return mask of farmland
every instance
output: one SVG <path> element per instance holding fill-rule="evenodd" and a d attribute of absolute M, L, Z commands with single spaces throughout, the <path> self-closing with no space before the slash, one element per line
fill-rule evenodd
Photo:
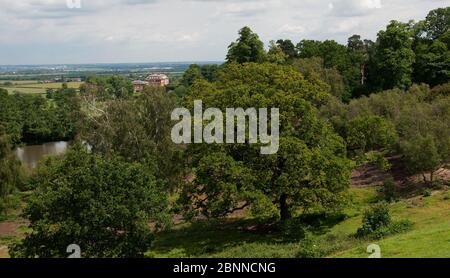
<path fill-rule="evenodd" d="M 10 93 L 18 92 L 22 93 L 31 94 L 45 94 L 47 89 L 58 89 L 62 88 L 63 82 L 54 82 L 46 83 L 34 80 L 23 80 L 19 81 L 9 80 L 2 80 L 0 83 L 0 88 L 6 89 Z M 67 82 L 68 87 L 71 88 L 78 89 L 83 82 Z"/>

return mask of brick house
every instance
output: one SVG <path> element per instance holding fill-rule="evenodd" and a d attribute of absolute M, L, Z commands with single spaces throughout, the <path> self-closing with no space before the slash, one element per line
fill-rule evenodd
<path fill-rule="evenodd" d="M 131 82 L 133 83 L 134 91 L 137 92 L 141 92 L 143 91 L 145 86 L 150 84 L 149 83 L 149 82 L 138 80 Z"/>
<path fill-rule="evenodd" d="M 165 86 L 169 85 L 170 81 L 167 75 L 163 74 L 150 74 L 145 80 L 151 84 L 159 86 Z"/>

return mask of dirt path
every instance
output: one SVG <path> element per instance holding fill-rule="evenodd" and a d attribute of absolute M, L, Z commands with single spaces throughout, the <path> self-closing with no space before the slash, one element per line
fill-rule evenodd
<path fill-rule="evenodd" d="M 2 222 L 4 223 L 0 223 L 0 237 L 18 236 L 16 235 L 19 235 L 17 231 L 19 227 L 23 225 L 23 223 L 11 222 Z M 8 252 L 8 247 L 4 245 L 0 245 L 0 258 L 7 258 L 9 257 Z"/>
<path fill-rule="evenodd" d="M 13 222 L 2 222 L 4 223 L 0 223 L 0 237 L 9 236 L 13 236 L 17 235 L 17 229 L 22 225 L 21 223 Z"/>

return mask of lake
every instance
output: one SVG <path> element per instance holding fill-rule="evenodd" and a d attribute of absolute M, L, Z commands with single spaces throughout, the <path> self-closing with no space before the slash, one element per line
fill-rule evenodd
<path fill-rule="evenodd" d="M 46 156 L 51 155 L 60 154 L 66 151 L 69 145 L 69 142 L 63 141 L 57 142 L 50 142 L 39 145 L 33 145 L 21 147 L 16 149 L 15 153 L 18 158 L 22 163 L 23 166 L 29 169 L 34 169 L 39 161 Z"/>

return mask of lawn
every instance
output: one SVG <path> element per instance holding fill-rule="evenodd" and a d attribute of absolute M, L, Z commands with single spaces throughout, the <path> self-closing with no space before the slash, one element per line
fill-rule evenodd
<path fill-rule="evenodd" d="M 273 258 L 285 258 L 296 257 L 301 249 L 302 228 L 305 228 L 316 248 L 325 253 L 327 257 L 346 257 L 367 258 L 370 254 L 366 253 L 367 245 L 374 243 L 381 247 L 381 255 L 386 258 L 405 257 L 440 257 L 450 258 L 450 193 L 438 192 L 434 195 L 429 197 L 417 197 L 413 199 L 403 200 L 391 205 L 392 216 L 394 220 L 408 219 L 414 223 L 412 230 L 406 233 L 394 235 L 380 240 L 357 240 L 354 235 L 360 226 L 364 209 L 375 201 L 377 188 L 362 188 L 360 189 L 351 189 L 352 199 L 352 204 L 345 212 L 346 216 L 342 219 L 328 219 L 311 226 L 306 222 L 298 228 L 298 236 L 287 236 L 281 232 L 259 224 L 256 220 L 230 219 L 219 221 L 201 221 L 191 224 L 179 224 L 169 231 L 159 233 L 156 237 L 151 251 L 146 254 L 151 257 L 178 257 Z"/>
<path fill-rule="evenodd" d="M 407 233 L 393 236 L 374 242 L 381 247 L 383 257 L 392 258 L 398 257 L 403 258 L 408 257 L 425 258 L 440 257 L 450 258 L 450 193 L 442 194 L 439 193 L 431 197 L 420 197 L 396 203 L 392 207 L 393 216 L 398 219 L 410 219 L 414 224 L 413 230 Z M 335 254 L 336 257 L 366 257 L 365 249 L 367 245 L 359 245 L 352 248 Z M 350 226 L 356 227 L 354 222 L 350 220 L 339 225 L 335 230 L 344 230 Z"/>
<path fill-rule="evenodd" d="M 221 220 L 204 220 L 191 223 L 180 223 L 168 230 L 156 234 L 151 250 L 145 254 L 149 257 L 160 258 L 208 257 L 213 258 L 296 258 L 304 251 L 305 235 L 311 242 L 312 250 L 320 251 L 325 257 L 344 258 L 366 258 L 370 255 L 366 251 L 367 246 L 373 243 L 381 246 L 381 256 L 385 258 L 450 258 L 450 191 L 436 191 L 429 197 L 420 196 L 399 201 L 390 205 L 390 209 L 394 220 L 408 219 L 414 223 L 412 229 L 408 232 L 391 236 L 378 240 L 357 239 L 353 236 L 361 225 L 362 216 L 365 209 L 377 200 L 377 188 L 354 188 L 350 189 L 351 203 L 343 213 L 322 218 L 314 216 L 301 218 L 287 233 L 278 223 L 267 221 L 262 222 L 251 218 L 233 218 Z M 0 225 L 7 228 L 10 222 L 18 226 L 16 232 L 0 235 L 0 257 L 7 257 L 6 246 L 24 235 L 27 231 L 25 223 L 19 216 L 18 211 L 11 214 L 7 219 L 0 220 Z M 20 198 L 24 200 L 29 194 L 23 194 Z"/>

